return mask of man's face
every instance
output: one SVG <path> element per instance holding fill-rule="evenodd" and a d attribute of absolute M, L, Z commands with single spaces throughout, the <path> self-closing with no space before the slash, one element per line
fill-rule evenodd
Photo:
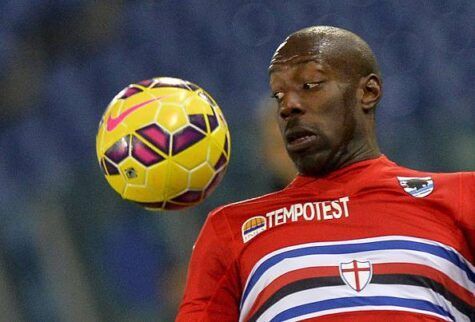
<path fill-rule="evenodd" d="M 336 69 L 325 63 L 311 58 L 301 56 L 282 63 L 275 64 L 271 67 L 270 78 L 270 85 L 272 92 L 278 103 L 279 126 L 282 133 L 287 151 L 301 174 L 308 175 L 321 175 L 338 167 L 342 157 L 348 154 L 347 148 L 353 137 L 356 121 L 354 113 L 355 109 L 355 89 Z"/>

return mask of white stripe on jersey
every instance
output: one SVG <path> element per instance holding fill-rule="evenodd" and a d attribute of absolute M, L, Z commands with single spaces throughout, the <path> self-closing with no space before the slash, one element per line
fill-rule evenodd
<path fill-rule="evenodd" d="M 354 259 L 362 261 L 369 261 L 373 264 L 388 263 L 402 263 L 419 264 L 433 268 L 443 273 L 449 277 L 462 287 L 473 293 L 475 290 L 475 286 L 459 268 L 451 263 L 439 257 L 430 254 L 404 250 L 385 250 L 384 252 L 380 251 L 375 251 L 347 254 L 325 255 L 311 255 L 287 259 L 284 260 L 275 265 L 265 272 L 250 292 L 241 309 L 242 314 L 246 315 L 250 309 L 258 295 L 262 290 L 276 279 L 286 273 L 303 268 L 325 266 L 338 266 L 340 262 L 348 262 Z M 472 286 L 467 289 L 467 285 Z"/>
<path fill-rule="evenodd" d="M 468 261 L 458 252 L 453 248 L 439 242 L 421 238 L 407 236 L 395 235 L 390 235 L 388 236 L 374 237 L 368 238 L 348 240 L 341 241 L 323 242 L 316 242 L 285 247 L 277 250 L 273 252 L 266 255 L 262 258 L 256 263 L 251 271 L 247 280 L 245 288 L 247 288 L 250 278 L 261 264 L 268 259 L 280 253 L 305 247 L 320 246 L 345 245 L 350 245 L 362 243 L 375 242 L 380 241 L 403 240 L 425 243 L 431 245 L 435 245 L 443 248 L 453 252 L 458 255 L 459 259 L 467 264 L 471 271 L 475 273 L 475 267 Z"/>
<path fill-rule="evenodd" d="M 443 320 L 454 322 L 451 318 L 447 317 L 431 312 L 420 310 L 408 308 L 403 308 L 396 306 L 362 306 L 360 307 L 354 307 L 337 309 L 327 310 L 324 314 L 316 313 L 307 314 L 302 316 L 291 319 L 286 320 L 286 322 L 296 322 L 315 317 L 339 313 L 351 312 L 358 311 L 358 312 L 363 311 L 402 311 L 423 314 L 425 314 L 439 318 Z M 370 315 L 370 312 L 367 313 Z"/>
<path fill-rule="evenodd" d="M 284 297 L 270 307 L 261 315 L 257 321 L 262 322 L 269 322 L 280 313 L 289 309 L 306 304 L 328 300 L 342 298 L 369 297 L 374 296 L 393 297 L 405 299 L 427 301 L 439 306 L 452 315 L 456 321 L 464 322 L 465 321 L 470 322 L 469 318 L 458 310 L 447 300 L 430 289 L 422 287 L 416 286 L 394 284 L 394 285 L 370 284 L 360 292 L 355 291 L 345 285 L 341 286 L 320 287 L 301 291 L 290 294 Z M 343 312 L 358 311 L 362 308 L 364 310 L 369 310 L 368 306 L 355 306 L 351 307 L 344 307 L 327 310 L 316 311 L 305 315 L 313 317 Z M 434 312 L 423 310 L 417 310 L 423 313 L 433 315 L 443 319 L 451 320 L 443 315 L 438 314 Z M 395 310 L 402 311 L 414 311 L 414 308 L 399 306 L 392 306 Z M 299 321 L 304 319 L 303 315 L 291 320 Z M 382 306 L 369 306 L 380 310 Z"/>
<path fill-rule="evenodd" d="M 243 296 L 246 296 L 241 304 L 241 314 L 240 321 L 242 321 L 251 308 L 260 292 L 277 278 L 288 272 L 303 268 L 325 266 L 339 266 L 340 263 L 354 260 L 369 261 L 373 264 L 386 263 L 407 263 L 424 265 L 438 270 L 446 275 L 459 285 L 472 293 L 475 293 L 475 283 L 470 280 L 465 271 L 453 263 L 443 258 L 430 253 L 424 252 L 418 250 L 398 249 L 382 249 L 358 252 L 351 252 L 339 254 L 313 254 L 296 257 L 286 258 L 277 262 L 266 269 L 253 285 L 249 285 L 252 278 L 263 263 L 275 256 L 289 251 L 303 249 L 310 247 L 333 246 L 354 246 L 358 244 L 387 241 L 411 241 L 431 246 L 436 246 L 456 255 L 460 261 L 472 272 L 474 271 L 473 265 L 452 248 L 437 242 L 419 238 L 400 236 L 386 236 L 346 241 L 311 243 L 287 247 L 273 252 L 267 255 L 257 262 L 249 275 L 244 289 Z"/>

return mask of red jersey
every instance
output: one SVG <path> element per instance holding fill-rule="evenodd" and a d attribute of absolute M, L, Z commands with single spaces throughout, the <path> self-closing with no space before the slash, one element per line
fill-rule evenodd
<path fill-rule="evenodd" d="M 358 162 L 320 178 L 299 176 L 286 188 L 277 192 L 219 208 L 210 214 L 198 238 L 192 255 L 184 298 L 177 319 L 184 322 L 205 321 L 403 321 L 475 321 L 475 274 L 474 265 L 475 233 L 475 172 L 445 174 L 421 172 L 401 167 L 382 156 L 376 159 Z"/>

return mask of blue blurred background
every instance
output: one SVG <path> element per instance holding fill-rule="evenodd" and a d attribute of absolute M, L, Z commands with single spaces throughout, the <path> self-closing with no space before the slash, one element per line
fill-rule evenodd
<path fill-rule="evenodd" d="M 475 0 L 390 0 L 200 1 L 80 1 L 2 0 L 0 4 L 0 261 L 0 321 L 172 321 L 183 289 L 191 247 L 208 212 L 218 205 L 268 192 L 280 185 L 272 171 L 263 172 L 267 165 L 262 136 L 264 98 L 269 96 L 267 67 L 274 50 L 289 33 L 311 25 L 324 24 L 347 28 L 362 36 L 375 51 L 383 71 L 384 95 L 377 114 L 380 145 L 387 156 L 404 166 L 434 171 L 475 170 Z M 186 79 L 202 86 L 216 98 L 227 118 L 232 136 L 232 159 L 224 180 L 213 196 L 197 207 L 176 213 L 151 213 L 124 201 L 108 186 L 100 171 L 95 154 L 95 138 L 98 122 L 110 99 L 127 84 L 157 76 L 172 76 Z M 265 115 L 264 120 L 273 122 L 272 117 Z"/>

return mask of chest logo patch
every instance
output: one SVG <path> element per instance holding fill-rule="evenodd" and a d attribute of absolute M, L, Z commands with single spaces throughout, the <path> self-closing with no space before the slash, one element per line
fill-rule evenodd
<path fill-rule="evenodd" d="M 245 221 L 242 226 L 242 234 L 243 242 L 246 243 L 257 235 L 266 230 L 267 229 L 266 218 L 262 216 L 254 216 Z"/>
<path fill-rule="evenodd" d="M 344 263 L 340 263 L 339 267 L 340 275 L 343 281 L 349 286 L 353 289 L 358 292 L 362 291 L 369 283 L 371 279 L 373 270 L 372 269 L 372 265 L 370 261 L 362 261 L 352 260 L 354 261 Z"/>
<path fill-rule="evenodd" d="M 431 177 L 397 177 L 401 186 L 404 190 L 406 192 L 412 196 L 418 198 L 422 198 L 427 196 L 433 192 L 434 188 L 434 183 Z"/>

